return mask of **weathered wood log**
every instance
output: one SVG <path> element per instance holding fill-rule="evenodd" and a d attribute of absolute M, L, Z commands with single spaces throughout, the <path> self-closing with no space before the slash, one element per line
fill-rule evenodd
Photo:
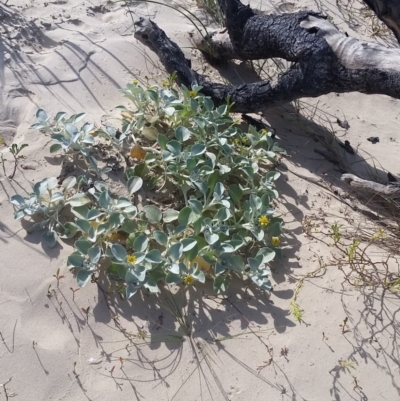
<path fill-rule="evenodd" d="M 400 0 L 363 0 L 377 16 L 381 21 L 385 23 L 388 28 L 391 29 L 400 44 Z"/>
<path fill-rule="evenodd" d="M 304 11 L 276 16 L 255 14 L 249 6 L 245 6 L 238 0 L 218 0 L 226 21 L 227 35 L 213 36 L 211 44 L 216 44 L 217 54 L 222 54 L 226 58 L 236 58 L 244 60 L 267 59 L 275 57 L 282 58 L 293 63 L 292 67 L 279 76 L 276 82 L 264 81 L 236 86 L 213 83 L 190 68 L 181 50 L 154 22 L 142 18 L 134 24 L 137 26 L 135 37 L 157 54 L 166 69 L 171 73 L 176 71 L 180 83 L 189 86 L 195 81 L 203 87 L 202 93 L 210 96 L 218 104 L 225 102 L 228 96 L 234 104 L 232 111 L 246 113 L 259 111 L 268 107 L 274 107 L 304 97 L 316 97 L 333 92 L 340 93 L 359 91 L 368 94 L 382 94 L 400 99 L 400 49 L 391 49 L 371 43 L 356 40 L 343 34 L 322 15 L 311 11 Z"/>
<path fill-rule="evenodd" d="M 367 192 L 387 198 L 393 199 L 400 198 L 400 186 L 394 185 L 386 185 L 380 184 L 375 182 L 362 179 L 352 174 L 343 174 L 340 179 L 348 184 L 349 184 L 351 188 L 362 191 Z"/>

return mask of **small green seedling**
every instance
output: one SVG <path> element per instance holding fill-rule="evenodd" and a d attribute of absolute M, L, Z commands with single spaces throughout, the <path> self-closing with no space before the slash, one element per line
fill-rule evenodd
<path fill-rule="evenodd" d="M 60 275 L 60 268 L 58 268 L 55 275 L 53 275 L 54 279 L 55 277 L 57 281 L 57 288 L 59 288 L 59 284 L 60 280 L 64 278 L 65 277 L 64 275 Z"/>
<path fill-rule="evenodd" d="M 18 164 L 19 159 L 26 157 L 20 154 L 22 150 L 28 146 L 30 146 L 28 144 L 16 145 L 18 144 L 13 144 L 9 149 L 10 152 L 14 159 L 14 166 L 13 173 L 7 178 L 12 179 L 13 179 L 15 175 Z M 3 166 L 3 171 L 5 176 L 6 175 L 4 162 L 6 161 L 3 157 L 3 155 L 1 155 L 1 162 Z"/>

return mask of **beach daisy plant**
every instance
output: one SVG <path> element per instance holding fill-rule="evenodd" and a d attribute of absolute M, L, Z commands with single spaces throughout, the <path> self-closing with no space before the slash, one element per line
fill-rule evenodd
<path fill-rule="evenodd" d="M 37 113 L 38 121 L 33 127 L 50 136 L 54 143 L 50 147 L 50 153 L 61 153 L 63 162 L 67 159 L 76 164 L 63 181 L 51 177 L 34 185 L 32 194 L 27 196 L 15 195 L 10 200 L 16 206 L 15 219 L 32 218 L 36 221 L 32 228 L 45 229 L 43 236 L 46 246 L 55 246 L 59 237 L 73 239 L 74 251 L 68 258 L 68 266 L 74 273 L 80 286 L 97 277 L 100 270 L 105 269 L 111 279 L 123 285 L 127 299 L 141 289 L 154 294 L 160 291 L 160 285 L 175 285 L 189 287 L 212 279 L 216 293 L 225 291 L 233 275 L 248 279 L 263 290 L 271 290 L 269 265 L 281 250 L 282 219 L 276 217 L 274 207 L 279 197 L 274 185 L 280 174 L 273 169 L 283 151 L 267 131 L 250 126 L 244 132 L 230 114 L 231 102 L 216 106 L 211 99 L 202 94 L 202 88 L 194 84 L 189 88 L 175 86 L 173 77 L 159 85 L 142 85 L 135 80 L 121 92 L 128 102 L 123 106 L 117 106 L 117 116 L 104 116 L 101 128 L 88 123 L 78 124 L 85 117 L 82 113 L 69 117 L 59 112 L 53 120 L 43 109 Z M 102 155 L 108 152 L 119 162 L 112 166 Z M 114 184 L 124 181 L 125 187 Z"/>

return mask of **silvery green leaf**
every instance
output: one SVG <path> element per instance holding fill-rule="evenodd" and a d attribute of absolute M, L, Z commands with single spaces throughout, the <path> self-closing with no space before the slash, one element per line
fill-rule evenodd
<path fill-rule="evenodd" d="M 97 227 L 96 234 L 98 236 L 105 232 L 108 228 L 109 228 L 107 223 L 102 223 L 104 224 L 101 224 Z"/>
<path fill-rule="evenodd" d="M 126 298 L 129 299 L 134 295 L 135 295 L 137 291 L 138 291 L 140 287 L 135 285 L 131 283 L 129 283 L 126 288 Z"/>
<path fill-rule="evenodd" d="M 38 121 L 42 122 L 46 122 L 48 119 L 49 118 L 45 110 L 41 109 L 39 109 L 36 113 L 36 117 Z"/>
<path fill-rule="evenodd" d="M 20 195 L 17 194 L 10 197 L 10 201 L 13 205 L 17 206 L 21 206 L 25 204 L 25 199 Z"/>
<path fill-rule="evenodd" d="M 260 209 L 262 205 L 262 203 L 261 199 L 257 196 L 253 194 L 251 194 L 249 199 L 251 208 L 255 211 Z"/>
<path fill-rule="evenodd" d="M 36 123 L 32 125 L 31 126 L 30 128 L 34 129 L 41 130 L 47 127 L 47 124 L 41 123 Z"/>
<path fill-rule="evenodd" d="M 269 248 L 265 247 L 260 249 L 259 250 L 257 253 L 257 257 L 258 255 L 262 255 L 263 259 L 263 263 L 268 263 L 274 259 L 276 255 L 276 252 Z"/>
<path fill-rule="evenodd" d="M 125 217 L 122 213 L 117 212 L 113 212 L 109 217 L 109 228 L 112 229 L 116 228 L 123 224 Z"/>
<path fill-rule="evenodd" d="M 168 236 L 162 231 L 154 231 L 153 234 L 155 240 L 161 245 L 166 247 L 168 243 Z"/>
<path fill-rule="evenodd" d="M 75 242 L 74 246 L 78 251 L 84 255 L 87 255 L 88 251 L 92 246 L 92 243 L 82 236 Z"/>
<path fill-rule="evenodd" d="M 265 193 L 266 194 L 262 195 L 261 200 L 263 205 L 268 207 L 270 203 L 270 199 L 269 195 Z"/>
<path fill-rule="evenodd" d="M 213 245 L 215 243 L 219 240 L 219 236 L 216 234 L 212 233 L 208 230 L 207 229 L 204 233 L 204 237 L 207 242 L 209 245 Z"/>
<path fill-rule="evenodd" d="M 136 252 L 132 255 L 134 255 L 136 259 L 135 260 L 134 265 L 137 265 L 141 263 L 145 258 L 146 254 L 143 252 Z"/>
<path fill-rule="evenodd" d="M 88 233 L 88 237 L 87 237 L 91 242 L 95 242 L 97 239 L 97 233 L 96 229 L 92 226 L 90 226 Z"/>
<path fill-rule="evenodd" d="M 202 144 L 196 144 L 192 146 L 191 151 L 191 156 L 195 157 L 198 156 L 202 155 L 206 150 L 206 146 Z"/>
<path fill-rule="evenodd" d="M 100 260 L 101 254 L 101 248 L 98 246 L 93 246 L 95 247 L 91 247 L 88 251 L 88 255 L 90 259 L 91 262 L 95 264 Z"/>
<path fill-rule="evenodd" d="M 144 287 L 148 289 L 151 293 L 158 293 L 159 291 L 159 289 L 156 282 L 152 280 L 148 280 L 144 285 Z"/>
<path fill-rule="evenodd" d="M 175 136 L 179 142 L 184 142 L 190 138 L 191 137 L 191 133 L 188 128 L 181 126 L 179 126 L 175 131 Z"/>
<path fill-rule="evenodd" d="M 71 207 L 75 207 L 85 205 L 91 202 L 91 201 L 88 197 L 81 193 L 77 193 L 68 199 L 66 203 L 71 205 Z"/>
<path fill-rule="evenodd" d="M 217 182 L 215 185 L 214 190 L 214 198 L 217 194 L 217 197 L 221 198 L 223 195 L 225 189 L 224 188 L 223 184 L 221 182 Z"/>
<path fill-rule="evenodd" d="M 203 195 L 206 195 L 208 191 L 209 187 L 208 186 L 205 182 L 197 180 L 192 182 L 196 185 Z"/>
<path fill-rule="evenodd" d="M 248 258 L 248 263 L 251 269 L 254 270 L 258 270 L 262 263 L 258 258 Z"/>
<path fill-rule="evenodd" d="M 45 245 L 50 249 L 55 247 L 57 243 L 57 233 L 54 231 L 46 231 L 42 236 L 42 240 Z"/>
<path fill-rule="evenodd" d="M 183 252 L 183 247 L 182 243 L 178 242 L 171 246 L 168 250 L 168 255 L 172 261 L 176 261 L 182 256 Z"/>
<path fill-rule="evenodd" d="M 147 89 L 146 93 L 148 94 L 149 98 L 155 102 L 157 102 L 159 99 L 158 92 L 155 91 L 151 89 Z"/>
<path fill-rule="evenodd" d="M 244 267 L 244 263 L 242 259 L 239 255 L 237 255 L 230 253 L 223 253 L 219 255 L 219 263 L 226 268 L 240 273 L 243 271 Z"/>
<path fill-rule="evenodd" d="M 220 276 L 215 277 L 213 287 L 217 294 L 219 294 L 226 291 L 228 284 L 228 283 L 225 276 L 224 276 L 218 275 Z"/>
<path fill-rule="evenodd" d="M 174 284 L 178 284 L 181 280 L 181 278 L 179 274 L 175 274 L 171 272 L 169 272 L 166 276 L 165 280 L 166 284 L 170 284 L 168 285 Z"/>
<path fill-rule="evenodd" d="M 258 241 L 262 241 L 262 238 L 263 240 L 265 234 L 263 230 L 259 227 L 254 226 L 249 229 L 250 231 Z"/>
<path fill-rule="evenodd" d="M 47 178 L 47 189 L 50 190 L 54 189 L 58 184 L 58 180 L 54 177 L 51 177 Z"/>
<path fill-rule="evenodd" d="M 86 134 L 91 131 L 94 127 L 94 125 L 90 123 L 85 123 L 82 127 L 82 131 Z"/>
<path fill-rule="evenodd" d="M 114 138 L 115 138 L 116 134 L 116 132 L 115 128 L 114 128 L 110 126 L 106 126 L 106 130 L 109 135 Z"/>
<path fill-rule="evenodd" d="M 170 151 L 166 150 L 162 150 L 161 156 L 162 154 L 162 160 L 166 162 L 166 161 L 170 161 L 174 159 L 174 156 Z"/>
<path fill-rule="evenodd" d="M 163 214 L 163 220 L 165 223 L 169 223 L 178 219 L 179 213 L 178 211 L 171 209 L 167 209 Z"/>
<path fill-rule="evenodd" d="M 51 197 L 50 202 L 56 202 L 62 200 L 64 197 L 63 193 L 59 192 L 54 192 L 56 193 L 53 193 Z"/>
<path fill-rule="evenodd" d="M 60 122 L 61 121 L 65 118 L 66 114 L 65 112 L 58 112 L 55 117 L 54 119 L 56 122 Z"/>
<path fill-rule="evenodd" d="M 198 270 L 192 274 L 194 278 L 198 281 L 202 283 L 205 283 L 205 275 L 203 271 L 199 270 Z"/>
<path fill-rule="evenodd" d="M 196 246 L 197 244 L 197 240 L 194 238 L 185 238 L 187 239 L 182 239 L 181 242 L 183 246 L 183 251 L 185 252 L 190 250 Z"/>
<path fill-rule="evenodd" d="M 148 262 L 153 264 L 157 264 L 162 262 L 161 252 L 157 249 L 153 249 L 146 254 L 145 259 Z"/>
<path fill-rule="evenodd" d="M 241 248 L 244 244 L 243 240 L 241 239 L 235 239 L 228 241 L 225 243 L 231 245 L 234 249 L 235 251 Z"/>
<path fill-rule="evenodd" d="M 67 263 L 69 268 L 73 267 L 77 267 L 79 268 L 83 266 L 84 258 L 79 254 L 75 252 L 72 254 L 68 256 Z"/>
<path fill-rule="evenodd" d="M 95 140 L 93 136 L 91 135 L 85 135 L 85 136 L 82 140 L 83 143 L 88 144 L 92 144 L 90 145 L 94 144 Z"/>
<path fill-rule="evenodd" d="M 91 278 L 92 273 L 91 271 L 80 269 L 76 276 L 77 280 L 78 286 L 82 288 L 83 287 L 88 283 Z"/>
<path fill-rule="evenodd" d="M 143 208 L 144 214 L 145 212 L 146 217 L 150 224 L 157 224 L 161 221 L 162 215 L 162 213 L 160 209 L 154 205 L 147 205 Z"/>
<path fill-rule="evenodd" d="M 90 221 L 90 220 L 94 220 L 103 214 L 102 213 L 102 212 L 97 209 L 91 209 L 88 213 L 86 219 Z"/>
<path fill-rule="evenodd" d="M 86 219 L 88 214 L 89 210 L 87 206 L 76 206 L 78 207 L 73 207 L 71 208 L 71 212 L 78 218 L 82 219 Z"/>
<path fill-rule="evenodd" d="M 168 138 L 163 134 L 159 133 L 157 136 L 157 141 L 159 145 L 162 150 L 166 150 L 166 145 L 168 142 Z"/>
<path fill-rule="evenodd" d="M 133 273 L 137 278 L 139 282 L 143 282 L 145 280 L 146 276 L 146 268 L 143 266 L 138 266 L 137 268 L 133 269 Z"/>
<path fill-rule="evenodd" d="M 187 206 L 180 210 L 178 217 L 178 221 L 180 225 L 185 225 L 185 226 L 189 223 L 190 215 L 192 212 L 191 208 Z"/>
<path fill-rule="evenodd" d="M 180 274 L 180 268 L 179 263 L 172 263 L 171 265 L 167 266 L 167 268 L 171 273 L 176 274 Z"/>
<path fill-rule="evenodd" d="M 37 183 L 33 186 L 33 190 L 36 196 L 39 197 L 40 197 L 46 192 L 47 188 L 47 179 L 45 179 Z"/>
<path fill-rule="evenodd" d="M 171 154 L 175 157 L 179 156 L 181 153 L 181 145 L 178 141 L 174 140 L 170 140 L 166 145 L 166 147 Z"/>
<path fill-rule="evenodd" d="M 81 113 L 75 114 L 70 117 L 69 121 L 73 122 L 71 123 L 76 123 L 80 121 L 85 118 L 86 114 L 87 113 L 83 112 Z"/>
<path fill-rule="evenodd" d="M 129 214 L 130 217 L 135 217 L 137 213 L 137 209 L 136 206 L 132 206 L 134 205 L 130 206 L 124 209 L 123 213 L 128 214 Z"/>
<path fill-rule="evenodd" d="M 185 230 L 187 227 L 187 225 L 178 225 L 178 227 L 177 225 L 173 231 L 174 234 L 176 235 L 180 234 L 185 231 Z"/>
<path fill-rule="evenodd" d="M 79 230 L 78 226 L 74 223 L 70 222 L 66 222 L 63 227 L 62 234 L 58 235 L 61 237 L 59 238 L 68 239 L 73 238 L 77 233 Z"/>
<path fill-rule="evenodd" d="M 148 243 L 148 237 L 142 234 L 135 239 L 135 240 L 133 244 L 134 249 L 138 252 L 143 252 L 147 249 Z"/>
<path fill-rule="evenodd" d="M 229 219 L 231 215 L 231 213 L 229 209 L 225 207 L 221 207 L 218 211 L 216 215 L 216 218 L 221 222 L 223 222 Z"/>
<path fill-rule="evenodd" d="M 121 245 L 117 244 L 113 244 L 111 247 L 111 251 L 113 255 L 117 260 L 121 261 L 125 260 L 125 259 L 127 255 L 125 248 Z"/>
<path fill-rule="evenodd" d="M 271 182 L 275 181 L 279 178 L 281 174 L 279 172 L 273 171 L 269 171 L 265 176 L 264 178 L 265 182 Z"/>
<path fill-rule="evenodd" d="M 204 119 L 202 118 L 197 117 L 193 117 L 192 119 L 199 127 L 199 129 L 200 127 L 203 131 L 205 127 L 205 123 L 206 124 Z"/>
<path fill-rule="evenodd" d="M 230 244 L 226 243 L 222 243 L 218 249 L 218 253 L 219 252 L 231 253 L 235 251 L 235 248 Z"/>
<path fill-rule="evenodd" d="M 115 206 L 116 208 L 120 209 L 132 206 L 132 203 L 128 198 L 120 197 L 118 200 L 116 205 Z"/>
<path fill-rule="evenodd" d="M 62 148 L 61 144 L 59 144 L 55 143 L 57 144 L 52 144 L 50 147 L 50 153 L 54 153 L 61 149 Z"/>
<path fill-rule="evenodd" d="M 276 237 L 280 236 L 282 233 L 282 222 L 272 222 L 274 223 L 270 224 L 268 228 L 268 232 L 271 236 Z"/>
<path fill-rule="evenodd" d="M 98 201 L 99 201 L 100 206 L 104 209 L 108 209 L 111 203 L 111 198 L 108 192 L 109 191 L 103 191 L 100 196 Z"/>
<path fill-rule="evenodd" d="M 129 194 L 131 195 L 138 191 L 142 186 L 143 184 L 143 179 L 139 177 L 134 176 L 134 177 L 129 178 L 127 185 L 128 186 Z"/>
<path fill-rule="evenodd" d="M 175 113 L 175 108 L 173 107 L 168 107 L 164 108 L 164 111 L 166 115 L 171 116 Z"/>
<path fill-rule="evenodd" d="M 76 183 L 77 180 L 76 179 L 74 176 L 69 176 L 71 177 L 67 177 L 62 183 L 62 187 L 66 190 L 68 190 L 74 187 Z"/>
<path fill-rule="evenodd" d="M 203 206 L 201 202 L 196 199 L 189 199 L 188 203 L 191 210 L 195 213 L 199 215 L 201 215 L 203 210 Z"/>
<path fill-rule="evenodd" d="M 65 125 L 65 130 L 71 137 L 71 139 L 75 139 L 78 134 L 79 137 L 79 132 L 76 126 L 72 124 L 68 123 L 66 124 Z"/>
<path fill-rule="evenodd" d="M 83 219 L 79 219 L 75 222 L 81 231 L 88 233 L 91 226 L 89 222 L 87 220 Z"/>
<path fill-rule="evenodd" d="M 24 210 L 17 210 L 19 211 L 15 212 L 14 216 L 14 220 L 19 220 L 21 219 L 26 215 Z"/>
<path fill-rule="evenodd" d="M 90 148 L 82 146 L 80 150 L 80 151 L 85 157 L 89 157 L 90 153 Z"/>
<path fill-rule="evenodd" d="M 217 276 L 221 274 L 226 271 L 226 266 L 225 266 L 219 261 L 218 260 L 215 264 L 215 272 L 216 276 Z"/>

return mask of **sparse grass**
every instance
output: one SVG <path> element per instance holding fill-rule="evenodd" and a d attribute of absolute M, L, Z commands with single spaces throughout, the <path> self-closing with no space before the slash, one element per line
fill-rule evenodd
<path fill-rule="evenodd" d="M 222 26 L 224 23 L 224 18 L 222 14 L 217 0 L 196 0 L 196 2 L 197 6 L 207 12 L 216 23 Z"/>

